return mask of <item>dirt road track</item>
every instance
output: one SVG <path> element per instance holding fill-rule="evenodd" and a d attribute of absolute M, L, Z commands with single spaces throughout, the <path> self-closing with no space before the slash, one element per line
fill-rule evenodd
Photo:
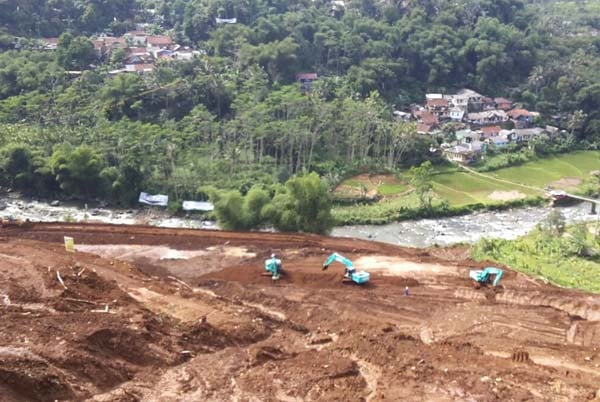
<path fill-rule="evenodd" d="M 0 232 L 0 280 L 0 393 L 6 401 L 49 400 L 143 401 L 254 400 L 277 401 L 329 400 L 488 401 L 585 401 L 600 396 L 600 297 L 553 287 L 508 270 L 502 290 L 474 289 L 466 277 L 467 269 L 481 265 L 467 259 L 465 249 L 411 249 L 373 242 L 294 234 L 201 231 L 98 224 L 59 224 L 4 227 Z M 333 266 L 325 272 L 319 267 L 332 250 L 350 257 L 360 269 L 371 270 L 373 283 L 365 288 L 341 283 L 342 268 Z M 264 258 L 275 250 L 284 262 L 285 273 L 279 284 L 262 275 Z M 65 235 L 73 236 L 86 252 L 66 253 L 61 244 Z M 410 297 L 402 296 L 405 285 L 410 287 Z M 57 270 L 65 286 L 57 280 Z"/>

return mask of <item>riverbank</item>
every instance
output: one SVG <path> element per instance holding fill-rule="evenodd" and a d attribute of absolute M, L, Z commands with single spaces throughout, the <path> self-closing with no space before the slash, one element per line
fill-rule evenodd
<path fill-rule="evenodd" d="M 590 214 L 590 206 L 583 203 L 570 206 L 551 208 L 544 206 L 538 206 L 509 209 L 501 211 L 486 211 L 460 216 L 430 219 L 423 219 L 397 222 L 380 225 L 356 225 L 335 227 L 332 232 L 332 236 L 359 238 L 395 244 L 397 245 L 422 248 L 436 246 L 449 246 L 457 244 L 473 244 L 485 238 L 497 238 L 511 240 L 527 234 L 543 221 L 552 210 L 559 210 L 565 217 L 567 225 L 582 222 L 594 222 L 599 216 Z"/>
<path fill-rule="evenodd" d="M 547 229 L 537 229 L 515 240 L 489 239 L 480 240 L 472 249 L 472 257 L 478 261 L 493 261 L 516 270 L 559 286 L 579 289 L 596 293 L 600 293 L 600 239 L 596 233 L 598 227 L 596 223 L 581 224 L 572 226 L 562 233 L 551 232 Z"/>
<path fill-rule="evenodd" d="M 396 183 L 406 185 L 394 194 L 382 194 L 376 202 L 334 206 L 332 213 L 338 226 L 364 224 L 378 225 L 410 219 L 456 216 L 487 210 L 493 211 L 528 206 L 539 206 L 548 202 L 543 189 L 549 187 L 576 193 L 585 193 L 590 191 L 598 191 L 598 181 L 593 182 L 592 172 L 600 170 L 600 151 L 579 151 L 535 160 L 516 166 L 482 173 L 467 171 L 452 165 L 436 166 L 431 180 L 433 201 L 431 208 L 420 208 L 418 198 L 410 189 L 410 171 L 403 171 L 393 175 L 373 175 L 376 183 L 368 189 L 377 188 L 376 184 L 392 180 L 389 176 L 393 177 Z M 352 184 L 365 182 L 364 174 L 344 181 L 338 189 L 346 190 Z"/>
<path fill-rule="evenodd" d="M 24 198 L 16 193 L 0 195 L 0 203 L 3 207 L 0 211 L 0 217 L 11 218 L 24 221 L 29 220 L 35 222 L 86 222 L 109 223 L 127 225 L 147 225 L 161 227 L 203 229 L 215 229 L 216 225 L 214 221 L 202 219 L 199 215 L 177 216 L 165 208 L 155 207 L 146 207 L 126 209 L 104 207 L 97 203 L 68 202 L 52 203 L 45 201 Z"/>

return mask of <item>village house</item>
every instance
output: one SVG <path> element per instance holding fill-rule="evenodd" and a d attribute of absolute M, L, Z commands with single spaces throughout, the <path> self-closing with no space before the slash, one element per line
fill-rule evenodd
<path fill-rule="evenodd" d="M 428 134 L 432 132 L 432 126 L 427 124 L 422 123 L 418 123 L 417 126 L 417 133 L 420 134 Z"/>
<path fill-rule="evenodd" d="M 58 38 L 44 38 L 40 40 L 42 44 L 43 48 L 43 50 L 57 50 Z"/>
<path fill-rule="evenodd" d="M 495 137 L 491 137 L 486 139 L 485 142 L 489 144 L 493 144 L 495 147 L 500 148 L 506 146 L 511 142 L 508 138 L 501 136 L 497 136 Z"/>
<path fill-rule="evenodd" d="M 541 135 L 546 133 L 545 130 L 539 127 L 534 128 L 524 128 L 520 129 L 516 128 L 511 131 L 510 136 L 510 140 L 520 143 L 527 143 Z"/>
<path fill-rule="evenodd" d="M 92 41 L 93 46 L 100 57 L 104 57 L 108 55 L 113 51 L 117 49 L 127 49 L 128 46 L 124 37 L 115 37 L 101 36 L 96 39 Z"/>
<path fill-rule="evenodd" d="M 439 98 L 433 99 L 427 99 L 426 104 L 426 110 L 430 113 L 435 116 L 439 119 L 445 119 L 449 118 L 449 103 L 447 99 Z"/>
<path fill-rule="evenodd" d="M 482 101 L 481 103 L 482 107 L 482 111 L 488 111 L 495 110 L 496 108 L 496 104 L 494 100 L 490 98 L 486 97 L 482 97 Z"/>
<path fill-rule="evenodd" d="M 465 144 L 474 142 L 479 140 L 480 136 L 480 132 L 474 131 L 468 128 L 464 129 L 455 131 L 455 135 L 457 144 Z"/>
<path fill-rule="evenodd" d="M 131 73 L 144 74 L 152 72 L 154 69 L 154 64 L 126 64 L 124 68 L 110 71 L 109 74 L 113 75 L 128 72 L 126 73 Z"/>
<path fill-rule="evenodd" d="M 509 111 L 512 107 L 512 103 L 510 100 L 500 97 L 498 97 L 494 99 L 494 101 L 496 105 L 496 109 L 502 110 L 505 111 Z"/>
<path fill-rule="evenodd" d="M 448 148 L 444 150 L 444 154 L 448 160 L 456 162 L 463 164 L 468 164 L 472 163 L 476 161 L 481 157 L 482 151 L 482 143 L 477 141 L 466 144 L 461 144 Z"/>
<path fill-rule="evenodd" d="M 144 47 L 139 48 L 127 48 L 127 55 L 124 62 L 126 64 L 149 64 L 154 62 L 154 58 L 152 54 L 147 51 Z"/>
<path fill-rule="evenodd" d="M 148 34 L 145 31 L 141 30 L 136 30 L 134 31 L 130 31 L 124 34 L 124 37 L 129 45 L 134 46 L 146 46 L 146 42 Z"/>
<path fill-rule="evenodd" d="M 317 79 L 318 81 L 318 74 L 316 73 L 299 73 L 301 74 L 297 74 L 296 78 L 299 83 L 300 83 L 301 91 L 304 93 L 309 92 L 312 88 L 313 84 Z"/>
<path fill-rule="evenodd" d="M 489 111 L 485 111 L 476 113 L 470 113 L 466 116 L 469 123 L 479 125 L 485 125 L 501 123 L 506 122 L 508 118 L 507 114 L 501 110 L 493 110 Z"/>
<path fill-rule="evenodd" d="M 439 93 L 426 93 L 425 98 L 426 96 L 426 101 L 430 100 L 439 99 L 444 99 L 444 98 L 443 94 Z"/>
<path fill-rule="evenodd" d="M 534 115 L 526 109 L 521 109 L 517 108 L 511 110 L 506 113 L 512 122 L 513 121 L 515 125 L 515 128 L 529 128 L 533 123 L 534 119 Z"/>
<path fill-rule="evenodd" d="M 146 46 L 148 51 L 154 52 L 165 49 L 169 49 L 173 45 L 173 41 L 169 36 L 163 35 L 150 35 L 146 37 Z"/>
<path fill-rule="evenodd" d="M 465 114 L 465 110 L 461 108 L 457 107 L 453 107 L 449 109 L 449 116 L 452 121 L 461 122 L 463 119 Z"/>
<path fill-rule="evenodd" d="M 500 135 L 501 127 L 497 125 L 492 125 L 494 126 L 487 126 L 481 127 L 480 132 L 481 130 L 481 138 L 488 139 L 486 138 L 497 137 Z"/>
<path fill-rule="evenodd" d="M 451 107 L 456 107 L 460 108 L 466 112 L 471 111 L 480 111 L 482 107 L 482 95 L 472 90 L 468 89 L 461 89 L 455 94 L 448 95 L 444 95 L 444 99 L 448 100 Z"/>
<path fill-rule="evenodd" d="M 418 109 L 413 111 L 413 116 L 417 121 L 418 123 L 427 125 L 431 128 L 439 128 L 439 121 L 437 117 L 428 111 L 424 109 Z"/>
<path fill-rule="evenodd" d="M 412 117 L 412 114 L 410 113 L 397 110 L 394 110 L 393 113 L 394 116 L 402 121 L 407 122 L 411 121 Z"/>
<path fill-rule="evenodd" d="M 545 128 L 545 132 L 550 138 L 554 138 L 558 136 L 561 132 L 561 130 L 557 127 L 546 125 Z"/>

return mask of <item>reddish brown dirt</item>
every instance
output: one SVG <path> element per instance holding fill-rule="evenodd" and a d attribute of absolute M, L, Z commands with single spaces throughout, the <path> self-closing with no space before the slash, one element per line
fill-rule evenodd
<path fill-rule="evenodd" d="M 430 401 L 585 401 L 600 396 L 600 296 L 552 287 L 507 269 L 502 289 L 474 288 L 467 278 L 468 269 L 482 265 L 468 259 L 468 253 L 462 248 L 418 250 L 372 242 L 297 234 L 249 233 L 161 229 L 138 226 L 63 224 L 32 224 L 27 227 L 10 227 L 1 229 L 0 254 L 0 401 L 86 400 L 105 401 L 257 400 L 301 401 L 305 400 Z M 326 272 L 320 265 L 332 250 L 351 258 L 359 269 L 371 270 L 372 283 L 362 287 L 341 282 L 342 268 L 333 264 Z M 263 275 L 263 261 L 273 251 L 283 260 L 284 273 L 278 283 Z M 61 244 L 63 235 L 74 236 L 76 244 L 86 244 L 88 252 L 67 253 Z M 161 259 L 161 253 L 178 256 L 177 250 L 191 250 L 190 259 Z M 404 296 L 404 287 L 409 286 L 409 297 Z"/>

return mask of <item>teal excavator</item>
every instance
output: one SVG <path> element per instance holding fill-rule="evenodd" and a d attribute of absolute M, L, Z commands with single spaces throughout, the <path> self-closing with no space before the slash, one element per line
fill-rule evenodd
<path fill-rule="evenodd" d="M 475 281 L 480 285 L 483 284 L 487 284 L 491 282 L 491 277 L 494 276 L 492 284 L 495 288 L 499 283 L 503 275 L 503 270 L 495 267 L 487 267 L 482 270 L 470 270 L 469 277 Z"/>
<path fill-rule="evenodd" d="M 356 271 L 351 261 L 337 253 L 332 253 L 328 258 L 323 265 L 323 270 L 326 270 L 332 263 L 337 261 L 345 266 L 345 272 L 344 277 L 350 280 L 355 283 L 360 284 L 364 284 L 368 282 L 370 278 L 370 273 L 363 271 Z"/>
<path fill-rule="evenodd" d="M 272 275 L 272 280 L 275 281 L 279 280 L 281 272 L 282 266 L 281 260 L 276 258 L 275 254 L 271 254 L 271 258 L 266 260 L 265 261 L 265 268 L 267 272 L 265 273 L 268 275 Z"/>

